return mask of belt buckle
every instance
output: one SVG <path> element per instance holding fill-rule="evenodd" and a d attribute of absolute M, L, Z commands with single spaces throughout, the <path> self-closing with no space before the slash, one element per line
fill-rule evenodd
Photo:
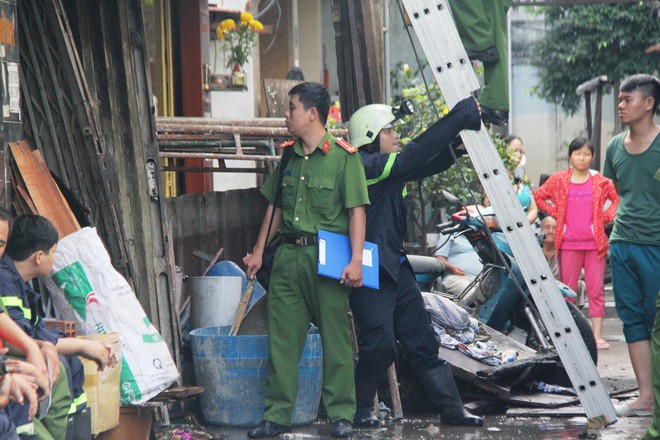
<path fill-rule="evenodd" d="M 297 238 L 296 239 L 296 245 L 300 247 L 304 247 L 307 246 L 307 237 L 299 237 Z"/>

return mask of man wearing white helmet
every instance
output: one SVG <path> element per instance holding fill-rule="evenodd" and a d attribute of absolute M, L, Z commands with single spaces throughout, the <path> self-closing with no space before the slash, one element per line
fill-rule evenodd
<path fill-rule="evenodd" d="M 359 331 L 360 352 L 355 374 L 356 385 L 357 411 L 354 423 L 358 426 L 378 426 L 379 422 L 371 410 L 377 386 L 386 376 L 387 369 L 396 358 L 396 340 L 402 344 L 407 358 L 433 403 L 441 409 L 441 421 L 446 424 L 468 426 L 481 426 L 484 420 L 467 412 L 464 408 L 449 365 L 438 356 L 439 345 L 431 328 L 428 315 L 412 269 L 403 249 L 403 244 L 406 227 L 406 203 L 403 197 L 405 182 L 431 176 L 447 169 L 454 163 L 449 144 L 464 129 L 478 130 L 481 126 L 478 104 L 473 98 L 467 98 L 459 103 L 445 116 L 412 141 L 401 152 L 398 145 L 398 137 L 392 126 L 402 115 L 413 113 L 404 106 L 399 109 L 380 104 L 367 105 L 354 113 L 350 120 L 349 131 L 351 144 L 360 150 L 364 165 L 371 205 L 367 207 L 367 224 L 366 239 L 379 245 L 380 290 L 363 287 L 354 289 L 351 294 L 350 303 Z"/>

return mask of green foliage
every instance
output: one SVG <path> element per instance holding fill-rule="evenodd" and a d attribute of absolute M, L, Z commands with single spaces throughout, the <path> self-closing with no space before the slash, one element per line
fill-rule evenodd
<path fill-rule="evenodd" d="M 408 215 L 408 240 L 414 240 L 421 248 L 421 252 L 425 254 L 429 251 L 426 247 L 426 235 L 440 220 L 440 213 L 449 207 L 442 194 L 445 189 L 465 201 L 471 201 L 470 190 L 476 196 L 476 203 L 481 203 L 482 187 L 468 155 L 457 158 L 460 166 L 453 166 L 443 173 L 418 181 L 409 182 L 407 186 L 408 193 L 412 199 Z M 392 78 L 396 77 L 402 91 L 402 97 L 411 100 L 415 107 L 415 114 L 402 124 L 395 127 L 403 146 L 422 133 L 441 117 L 447 114 L 449 110 L 436 83 L 429 83 L 429 94 L 414 72 L 405 65 L 401 65 L 400 70 L 392 72 Z M 492 135 L 506 168 L 512 171 L 514 167 L 514 159 L 508 146 L 498 135 Z M 398 101 L 393 100 L 391 105 L 399 105 Z M 465 181 L 461 175 L 461 170 L 465 178 Z"/>
<path fill-rule="evenodd" d="M 660 4 L 656 1 L 644 0 L 634 4 L 628 4 L 552 6 L 546 9 L 545 20 L 549 30 L 544 39 L 533 46 L 532 63 L 540 68 L 540 83 L 532 92 L 549 102 L 560 105 L 568 113 L 573 114 L 579 109 L 580 99 L 574 91 L 582 83 L 598 75 L 607 75 L 610 80 L 617 81 L 632 73 L 652 73 L 657 70 L 660 56 L 657 52 L 653 54 L 645 54 L 644 50 L 657 42 L 660 34 Z"/>

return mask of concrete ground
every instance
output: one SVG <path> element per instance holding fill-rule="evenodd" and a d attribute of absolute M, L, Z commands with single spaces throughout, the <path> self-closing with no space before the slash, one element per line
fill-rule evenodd
<path fill-rule="evenodd" d="M 622 418 L 610 426 L 589 431 L 581 406 L 548 410 L 533 410 L 517 408 L 509 410 L 506 415 L 485 415 L 485 426 L 478 428 L 460 428 L 441 425 L 437 417 L 405 419 L 397 422 L 386 421 L 380 429 L 357 430 L 353 438 L 376 439 L 470 439 L 478 440 L 499 439 L 609 439 L 613 440 L 628 439 L 641 439 L 651 421 L 651 417 Z M 634 390 L 617 396 L 621 401 L 635 396 L 634 389 L 636 382 L 622 333 L 621 323 L 615 313 L 611 287 L 606 288 L 606 316 L 604 320 L 604 335 L 611 345 L 609 349 L 599 351 L 598 369 L 610 391 Z M 331 427 L 330 423 L 320 421 L 310 426 L 293 428 L 293 433 L 281 437 L 292 439 L 328 439 Z M 191 438 L 198 439 L 245 439 L 247 429 L 242 429 L 206 426 L 200 428 L 207 433 L 208 437 L 199 433 Z M 165 432 L 161 430 L 159 438 L 169 438 L 164 436 Z M 588 313 L 588 307 L 584 307 L 584 314 Z"/>

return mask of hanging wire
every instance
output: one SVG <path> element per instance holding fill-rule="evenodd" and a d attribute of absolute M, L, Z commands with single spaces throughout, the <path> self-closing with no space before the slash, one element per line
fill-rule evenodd
<path fill-rule="evenodd" d="M 260 17 L 268 10 L 274 5 L 277 6 L 278 12 L 277 20 L 273 29 L 273 34 L 271 40 L 266 48 L 262 52 L 261 50 L 261 54 L 265 54 L 269 52 L 273 45 L 276 39 L 277 33 L 279 29 L 281 20 L 282 12 L 280 5 L 278 0 L 273 0 L 263 8 L 256 16 Z"/>

